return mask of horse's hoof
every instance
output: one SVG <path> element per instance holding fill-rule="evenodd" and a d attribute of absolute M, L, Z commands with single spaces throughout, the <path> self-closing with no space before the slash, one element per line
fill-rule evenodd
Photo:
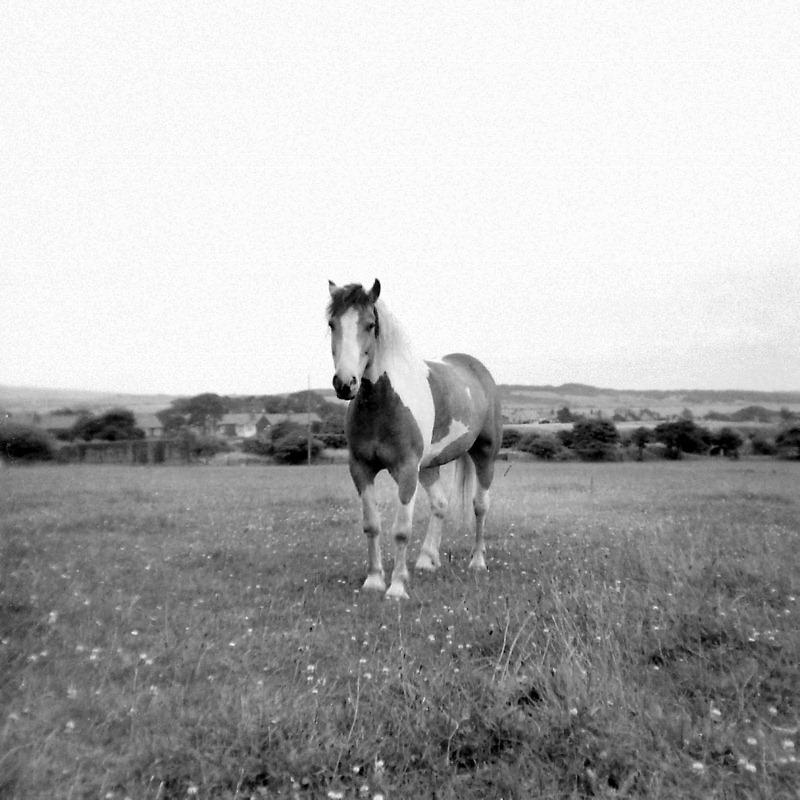
<path fill-rule="evenodd" d="M 428 553 L 422 553 L 418 558 L 415 564 L 415 569 L 419 571 L 430 572 L 436 571 L 439 566 Z"/>
<path fill-rule="evenodd" d="M 410 598 L 402 584 L 393 583 L 386 592 L 385 597 L 387 599 L 398 600 L 409 600 Z"/>
<path fill-rule="evenodd" d="M 483 557 L 476 557 L 474 556 L 471 560 L 469 564 L 469 569 L 479 572 L 488 571 L 488 568 Z"/>
<path fill-rule="evenodd" d="M 361 589 L 367 591 L 386 592 L 386 585 L 382 576 L 377 574 L 368 575 Z"/>

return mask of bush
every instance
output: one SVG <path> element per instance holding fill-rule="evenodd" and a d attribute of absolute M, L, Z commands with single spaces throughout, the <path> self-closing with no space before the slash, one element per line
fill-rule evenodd
<path fill-rule="evenodd" d="M 503 430 L 501 447 L 505 449 L 516 449 L 523 437 L 522 433 L 518 429 L 512 428 L 504 428 Z"/>
<path fill-rule="evenodd" d="M 242 443 L 242 451 L 245 453 L 261 456 L 272 456 L 272 442 L 268 439 L 258 436 L 253 438 L 245 439 Z"/>
<path fill-rule="evenodd" d="M 615 425 L 610 420 L 598 419 L 587 419 L 576 422 L 573 426 L 572 448 L 582 460 L 599 461 L 613 458 L 616 444 L 619 439 L 619 434 Z"/>
<path fill-rule="evenodd" d="M 715 450 L 725 456 L 736 459 L 739 457 L 739 448 L 743 445 L 743 440 L 739 433 L 731 428 L 726 426 L 713 434 L 711 439 L 712 451 Z"/>
<path fill-rule="evenodd" d="M 97 439 L 111 441 L 120 441 L 145 438 L 144 431 L 136 426 L 134 413 L 124 408 L 116 408 L 96 416 L 83 416 L 74 425 L 71 432 L 72 438 L 78 438 L 88 441 Z"/>
<path fill-rule="evenodd" d="M 752 454 L 757 455 L 772 456 L 776 454 L 778 450 L 775 444 L 759 435 L 752 435 L 750 439 Z"/>
<path fill-rule="evenodd" d="M 553 439 L 549 437 L 542 437 L 531 443 L 529 452 L 536 457 L 547 461 L 551 460 L 558 456 L 561 449 L 558 443 Z"/>
<path fill-rule="evenodd" d="M 230 445 L 224 440 L 213 436 L 203 434 L 194 436 L 194 440 L 189 445 L 189 452 L 191 456 L 205 460 L 208 459 L 221 452 L 229 452 L 231 449 Z"/>
<path fill-rule="evenodd" d="M 574 439 L 574 433 L 573 429 L 564 429 L 556 432 L 556 437 L 564 448 L 570 449 L 573 447 Z"/>
<path fill-rule="evenodd" d="M 317 437 L 325 448 L 338 449 L 343 449 L 347 448 L 347 439 L 345 433 L 328 432 L 330 433 L 321 433 L 317 435 Z"/>
<path fill-rule="evenodd" d="M 788 457 L 792 457 L 800 459 L 800 426 L 793 426 L 779 433 L 776 438 L 775 443 L 779 451 L 785 453 Z"/>
<path fill-rule="evenodd" d="M 662 423 L 657 426 L 653 432 L 655 440 L 662 443 L 666 446 L 666 457 L 672 459 L 680 459 L 683 453 L 703 453 L 708 450 L 711 440 L 711 433 L 705 428 L 696 425 L 692 420 L 683 419 L 674 422 Z"/>
<path fill-rule="evenodd" d="M 305 463 L 308 458 L 308 437 L 306 432 L 302 430 L 296 430 L 287 432 L 272 441 L 272 455 L 278 463 L 289 464 L 298 464 Z M 322 443 L 319 439 L 311 438 L 311 455 L 312 459 L 316 458 L 322 449 Z"/>
<path fill-rule="evenodd" d="M 16 461 L 37 461 L 52 460 L 54 456 L 53 444 L 47 433 L 41 429 L 12 422 L 5 422 L 0 425 L 0 458 L 12 463 Z"/>
<path fill-rule="evenodd" d="M 548 436 L 542 436 L 537 433 L 530 433 L 522 436 L 517 446 L 520 451 L 528 453 L 543 460 L 551 460 L 558 455 L 561 449 L 559 442 Z"/>

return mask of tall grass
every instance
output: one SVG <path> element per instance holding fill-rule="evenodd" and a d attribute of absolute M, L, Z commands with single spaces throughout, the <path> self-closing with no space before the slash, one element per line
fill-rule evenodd
<path fill-rule="evenodd" d="M 475 576 L 466 569 L 471 541 L 463 534 L 446 533 L 441 571 L 412 579 L 411 600 L 399 605 L 361 594 L 365 552 L 354 493 L 345 468 L 27 467 L 0 473 L 1 566 L 0 612 L 0 796 L 135 798 L 354 797 L 452 798 L 671 797 L 795 797 L 800 774 L 795 751 L 800 710 L 800 664 L 797 464 L 756 461 L 716 462 L 704 460 L 668 464 L 519 464 L 499 470 L 490 517 L 489 574 Z M 414 539 L 418 548 L 428 511 L 420 501 Z M 379 484 L 388 529 L 391 483 Z"/>

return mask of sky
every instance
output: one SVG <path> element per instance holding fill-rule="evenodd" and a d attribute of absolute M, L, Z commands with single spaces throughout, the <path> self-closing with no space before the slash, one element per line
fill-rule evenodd
<path fill-rule="evenodd" d="M 579 382 L 622 389 L 723 389 L 800 390 L 800 20 L 796 3 L 750 2 L 336 2 L 14 2 L 4 2 L 0 38 L 0 384 L 142 393 L 264 394 L 330 386 L 332 368 L 325 314 L 329 282 L 382 283 L 382 296 L 425 358 L 460 350 L 482 358 L 499 382 L 533 384 Z"/>

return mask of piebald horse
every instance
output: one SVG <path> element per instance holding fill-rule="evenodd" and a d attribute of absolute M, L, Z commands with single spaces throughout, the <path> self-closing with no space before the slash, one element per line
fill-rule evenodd
<path fill-rule="evenodd" d="M 475 516 L 475 544 L 469 566 L 476 570 L 486 570 L 484 527 L 495 463 L 502 436 L 501 407 L 492 375 L 475 357 L 453 353 L 438 361 L 424 361 L 415 355 L 400 324 L 380 298 L 380 284 L 377 279 L 368 291 L 357 283 L 340 287 L 329 281 L 328 321 L 331 332 L 335 392 L 340 399 L 349 400 L 346 421 L 350 473 L 362 502 L 363 528 L 368 543 L 368 573 L 363 589 L 384 592 L 387 598 L 408 599 L 406 588 L 409 577 L 406 554 L 418 484 L 424 486 L 430 500 L 431 518 L 415 568 L 429 572 L 440 567 L 439 548 L 448 499 L 440 480 L 439 466 L 457 460 L 457 488 Z M 399 503 L 393 527 L 395 556 L 390 585 L 386 587 L 380 540 L 381 527 L 374 485 L 376 475 L 386 468 L 397 485 Z"/>

